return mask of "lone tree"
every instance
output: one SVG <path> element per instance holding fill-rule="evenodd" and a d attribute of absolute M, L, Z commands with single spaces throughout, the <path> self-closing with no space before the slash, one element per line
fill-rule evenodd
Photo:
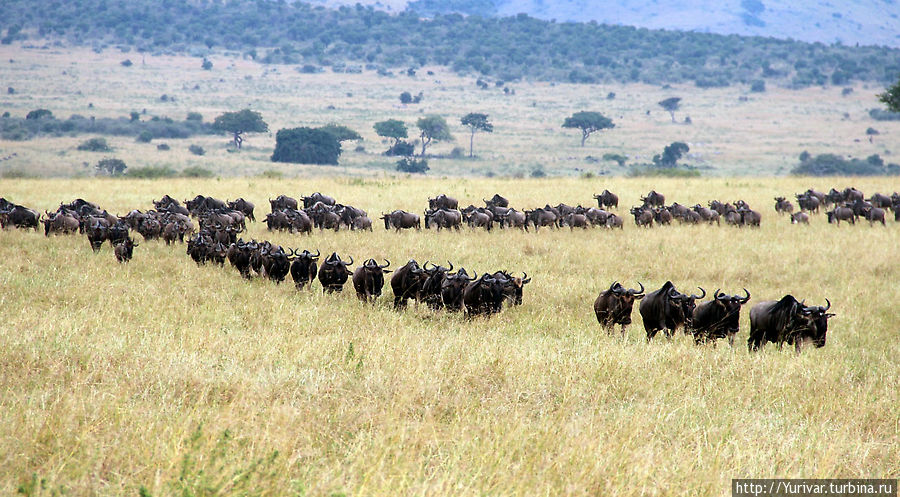
<path fill-rule="evenodd" d="M 675 121 L 675 112 L 679 109 L 680 105 L 681 97 L 671 97 L 658 102 L 658 106 L 659 105 L 669 112 L 673 123 L 677 122 Z"/>
<path fill-rule="evenodd" d="M 401 139 L 408 137 L 408 130 L 406 126 L 402 121 L 394 119 L 388 119 L 388 120 L 375 123 L 373 127 L 377 134 L 379 136 L 393 140 L 390 147 L 393 148 L 399 143 Z"/>
<path fill-rule="evenodd" d="M 444 141 L 452 141 L 453 137 L 450 133 L 448 124 L 443 117 L 436 115 L 423 117 L 418 119 L 417 126 L 420 130 L 420 139 L 422 147 L 420 156 L 425 157 L 426 148 L 433 142 Z"/>
<path fill-rule="evenodd" d="M 615 127 L 614 123 L 608 118 L 598 112 L 586 111 L 582 111 L 573 114 L 572 116 L 566 118 L 562 126 L 565 128 L 576 128 L 581 129 L 582 133 L 581 146 L 583 147 L 586 140 L 593 132 Z"/>
<path fill-rule="evenodd" d="M 123 174 L 127 166 L 121 159 L 113 158 L 104 158 L 99 161 L 95 167 L 99 171 L 107 174 L 111 176 L 119 176 Z"/>
<path fill-rule="evenodd" d="M 884 93 L 878 95 L 879 100 L 887 106 L 890 111 L 896 112 L 900 112 L 900 80 L 892 86 L 888 87 Z"/>
<path fill-rule="evenodd" d="M 481 131 L 489 133 L 493 133 L 493 124 L 488 121 L 488 115 L 480 113 L 469 113 L 461 118 L 461 124 L 469 128 L 471 133 L 470 138 L 470 158 L 473 157 L 473 146 L 474 136 L 476 132 Z"/>
<path fill-rule="evenodd" d="M 323 130 L 306 127 L 299 127 L 291 129 L 280 129 L 276 134 L 276 145 L 271 160 L 275 162 L 284 162 L 310 164 L 331 164 L 336 165 L 342 151 L 340 143 L 333 134 Z"/>
<path fill-rule="evenodd" d="M 227 112 L 215 118 L 213 125 L 213 129 L 219 131 L 232 133 L 235 146 L 240 150 L 243 140 L 242 134 L 250 132 L 268 132 L 268 125 L 262 118 L 260 113 L 249 109 L 245 109 L 238 112 Z"/>
<path fill-rule="evenodd" d="M 683 142 L 674 142 L 665 147 L 662 155 L 658 154 L 655 155 L 652 160 L 657 167 L 664 168 L 673 168 L 677 166 L 677 161 L 683 157 L 683 155 L 689 151 L 689 146 Z"/>

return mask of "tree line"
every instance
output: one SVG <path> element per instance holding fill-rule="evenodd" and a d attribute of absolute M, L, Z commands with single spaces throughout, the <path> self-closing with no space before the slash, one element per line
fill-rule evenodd
<path fill-rule="evenodd" d="M 305 68 L 338 67 L 349 61 L 386 72 L 385 67 L 446 66 L 459 73 L 484 75 L 511 82 L 523 78 L 581 83 L 638 82 L 655 84 L 692 82 L 700 88 L 741 84 L 760 86 L 765 80 L 797 88 L 813 85 L 843 85 L 858 81 L 890 82 L 900 74 L 900 50 L 887 47 L 830 45 L 769 38 L 658 30 L 591 23 L 558 23 L 521 15 L 497 19 L 449 14 L 426 19 L 409 10 L 395 15 L 360 5 L 329 9 L 297 1 L 253 0 L 238 2 L 160 2 L 156 0 L 8 0 L 0 3 L 0 16 L 6 29 L 0 36 L 2 44 L 33 38 L 54 38 L 101 49 L 115 46 L 142 51 L 208 54 L 211 49 L 235 50 L 265 63 L 303 64 Z"/>

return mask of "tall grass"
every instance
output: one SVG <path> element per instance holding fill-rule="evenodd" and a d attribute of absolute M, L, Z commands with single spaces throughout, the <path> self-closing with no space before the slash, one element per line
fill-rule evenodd
<path fill-rule="evenodd" d="M 774 213 L 772 197 L 805 190 L 853 185 L 868 193 L 892 188 L 887 178 L 805 179 L 458 179 L 250 179 L 89 180 L 3 180 L 3 197 L 43 210 L 80 196 L 122 214 L 167 193 L 184 200 L 200 193 L 226 199 L 241 196 L 256 203 L 258 218 L 265 214 L 268 198 L 321 191 L 376 215 L 395 207 L 420 212 L 429 196 L 446 191 L 467 206 L 500 191 L 518 208 L 561 202 L 589 204 L 606 187 L 620 195 L 620 215 L 652 188 L 683 204 L 742 198 L 764 213 L 762 229 L 701 226 L 637 229 L 628 218 L 624 231 L 459 232 L 315 232 L 311 237 L 268 232 L 257 222 L 243 236 L 321 252 L 390 259 L 396 268 L 408 259 L 446 261 L 479 272 L 504 268 L 532 275 L 523 305 L 487 319 L 470 319 L 413 306 L 400 313 L 390 309 L 391 290 L 373 306 L 359 303 L 348 285 L 343 294 L 323 295 L 318 284 L 305 293 L 257 279 L 247 283 L 231 267 L 197 267 L 178 246 L 142 241 L 129 265 L 117 265 L 108 246 L 93 256 L 84 237 L 45 237 L 34 232 L 0 231 L 0 486 L 2 495 L 27 487 L 64 488 L 69 495 L 406 495 L 723 495 L 734 477 L 895 477 L 900 471 L 900 372 L 896 366 L 900 259 L 894 249 L 898 225 L 835 227 L 814 215 L 810 226 L 794 226 Z M 685 336 L 646 344 L 639 314 L 624 338 L 602 333 L 590 309 L 594 297 L 614 280 L 655 289 L 669 279 L 682 289 L 751 290 L 750 305 L 789 293 L 817 304 L 829 297 L 834 309 L 826 348 L 795 353 L 770 346 L 754 356 L 746 352 L 747 308 L 737 346 L 697 347 Z"/>

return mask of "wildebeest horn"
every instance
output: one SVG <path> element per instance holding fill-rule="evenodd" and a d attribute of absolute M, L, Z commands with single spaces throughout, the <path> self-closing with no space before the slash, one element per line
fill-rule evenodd
<path fill-rule="evenodd" d="M 286 249 L 290 252 L 289 255 L 289 257 L 291 257 L 295 256 L 295 250 L 291 248 Z"/>
<path fill-rule="evenodd" d="M 472 273 L 474 274 L 473 277 L 467 279 L 470 281 L 473 281 L 477 279 L 478 279 L 478 277 L 477 272 Z"/>
<path fill-rule="evenodd" d="M 609 291 L 616 293 L 614 289 L 615 287 L 618 283 L 619 282 L 615 281 L 610 285 L 608 292 Z"/>
<path fill-rule="evenodd" d="M 831 305 L 830 301 L 826 298 L 827 305 L 824 311 L 826 311 L 830 309 Z"/>
<path fill-rule="evenodd" d="M 313 256 L 314 259 L 320 257 L 320 252 L 318 248 L 317 251 L 317 252 L 315 256 Z"/>
<path fill-rule="evenodd" d="M 742 303 L 740 304 L 744 304 L 749 301 L 750 297 L 750 295 L 749 290 L 748 292 L 746 288 L 743 288 L 744 291 L 746 295 L 745 298 L 741 298 L 737 299 Z"/>
<path fill-rule="evenodd" d="M 720 295 L 720 289 L 717 288 L 714 293 L 714 299 L 719 300 L 719 298 L 723 295 Z"/>
<path fill-rule="evenodd" d="M 448 272 L 453 270 L 454 267 L 451 261 L 448 260 L 449 267 Z"/>
<path fill-rule="evenodd" d="M 696 296 L 692 294 L 691 297 L 697 299 L 701 299 L 705 297 L 706 293 L 706 292 L 703 288 L 698 286 L 702 293 L 700 296 Z"/>
<path fill-rule="evenodd" d="M 351 265 L 353 264 L 353 260 L 352 256 L 348 256 L 350 260 L 350 261 L 345 263 L 345 265 Z"/>
<path fill-rule="evenodd" d="M 523 285 L 529 283 L 531 280 L 531 278 L 528 278 L 527 273 L 523 271 L 523 276 L 522 283 Z"/>
<path fill-rule="evenodd" d="M 633 295 L 642 294 L 644 293 L 644 287 L 641 282 L 638 282 L 640 287 L 640 289 L 639 291 L 635 291 L 634 289 L 629 290 L 629 293 Z"/>
<path fill-rule="evenodd" d="M 386 262 L 386 264 L 378 267 L 382 269 L 389 267 L 391 263 L 390 262 L 389 260 L 385 259 L 384 259 Z"/>

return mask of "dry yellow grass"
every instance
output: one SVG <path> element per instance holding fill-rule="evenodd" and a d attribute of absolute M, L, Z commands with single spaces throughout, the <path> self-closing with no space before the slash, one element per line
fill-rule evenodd
<path fill-rule="evenodd" d="M 517 94 L 506 97 L 500 89 L 479 90 L 473 78 L 463 78 L 436 67 L 422 68 L 416 76 L 379 77 L 370 71 L 363 74 L 299 74 L 294 66 L 264 66 L 228 53 L 211 57 L 213 71 L 202 71 L 199 58 L 121 53 L 111 48 L 99 55 L 89 50 L 63 48 L 27 49 L 15 44 L 0 46 L 0 77 L 16 94 L 0 96 L 0 109 L 19 117 L 36 108 L 47 108 L 63 119 L 75 114 L 118 118 L 136 110 L 180 120 L 190 111 L 200 112 L 208 122 L 220 113 L 250 107 L 262 113 L 273 133 L 249 136 L 243 153 L 227 153 L 227 136 L 135 143 L 132 137 L 110 138 L 114 156 L 124 159 L 130 167 L 165 166 L 178 170 L 191 166 L 205 167 L 222 176 L 252 175 L 271 168 L 292 176 L 347 174 L 370 175 L 394 171 L 394 160 L 379 155 L 386 148 L 371 128 L 375 122 L 391 118 L 404 120 L 414 133 L 414 123 L 421 115 L 436 113 L 447 118 L 457 141 L 437 144 L 429 152 L 448 155 L 455 146 L 468 147 L 468 136 L 458 119 L 469 112 L 487 112 L 495 126 L 495 133 L 475 136 L 477 160 L 431 159 L 431 175 L 476 175 L 527 176 L 538 166 L 551 175 L 579 175 L 585 172 L 621 174 L 625 171 L 609 161 L 589 162 L 586 157 L 601 158 L 606 152 L 628 155 L 630 164 L 647 162 L 666 145 L 677 140 L 689 143 L 692 155 L 685 161 L 703 167 L 706 175 L 767 175 L 788 173 L 802 151 L 864 157 L 877 153 L 888 162 L 900 162 L 900 154 L 890 138 L 900 131 L 900 122 L 875 122 L 866 114 L 870 108 L 882 107 L 875 95 L 884 89 L 876 85 L 856 85 L 852 94 L 842 97 L 842 88 L 812 88 L 796 92 L 771 86 L 766 93 L 749 93 L 746 87 L 702 90 L 687 84 L 666 89 L 643 84 L 582 85 L 516 82 L 510 84 Z M 365 139 L 365 152 L 353 152 L 355 145 L 346 141 L 339 168 L 274 165 L 268 161 L 274 146 L 274 132 L 283 127 L 323 125 L 333 121 L 356 129 Z M 16 159 L 0 163 L 0 171 L 25 170 L 41 176 L 93 175 L 91 167 L 104 155 L 74 150 L 85 136 L 2 143 L 3 156 L 16 151 Z M 560 128 L 564 118 L 579 110 L 597 110 L 612 118 L 617 127 L 590 137 L 585 148 L 579 147 L 580 133 Z M 690 115 L 693 125 L 674 124 L 657 102 L 671 96 L 683 97 L 679 121 Z M 423 104 L 402 106 L 397 98 L 402 91 L 424 92 Z M 191 156 L 186 149 L 193 142 L 208 150 L 204 157 Z M 882 132 L 870 144 L 865 134 L 868 126 Z M 170 143 L 172 151 L 156 151 L 156 142 Z M 135 65 L 126 69 L 119 63 L 129 57 Z M 160 102 L 162 94 L 175 97 L 174 101 Z M 614 100 L 605 99 L 609 92 L 617 93 Z"/>
<path fill-rule="evenodd" d="M 121 214 L 168 193 L 182 199 L 201 193 L 224 198 L 247 197 L 264 213 L 268 196 L 322 191 L 375 214 L 393 207 L 421 211 L 427 196 L 446 191 L 467 204 L 501 191 L 518 208 L 563 202 L 590 204 L 591 194 L 607 187 L 621 195 L 620 214 L 651 186 L 681 204 L 742 197 L 764 214 L 761 230 L 700 226 L 638 230 L 629 219 L 623 231 L 443 232 L 314 233 L 311 237 L 269 233 L 257 222 L 246 236 L 292 246 L 369 258 L 450 260 L 471 270 L 526 270 L 533 278 L 521 307 L 474 321 L 414 307 L 399 313 L 390 309 L 390 291 L 373 306 L 359 303 L 349 288 L 339 296 L 256 280 L 245 283 L 232 268 L 198 267 L 177 247 L 142 241 L 129 265 L 117 265 L 108 246 L 93 256 L 84 237 L 46 237 L 32 232 L 0 231 L 0 494 L 11 494 L 34 474 L 46 484 L 39 496 L 64 487 L 69 495 L 135 495 L 142 486 L 155 495 L 725 495 L 733 477 L 897 477 L 900 472 L 900 382 L 897 308 L 900 260 L 895 249 L 898 225 L 833 227 L 816 215 L 810 226 L 793 226 L 772 211 L 772 196 L 816 188 L 854 185 L 867 193 L 896 189 L 893 179 L 727 179 L 651 180 L 351 179 L 325 178 L 278 180 L 251 178 L 158 181 L 74 180 L 2 180 L 2 195 L 43 210 L 81 195 Z M 680 287 L 752 291 L 751 304 L 790 293 L 818 304 L 829 297 L 834 309 L 826 348 L 795 353 L 770 346 L 754 356 L 746 352 L 747 310 L 736 347 L 695 347 L 686 336 L 645 344 L 639 313 L 624 339 L 601 332 L 590 308 L 596 294 L 614 280 L 656 288 L 669 278 Z"/>

